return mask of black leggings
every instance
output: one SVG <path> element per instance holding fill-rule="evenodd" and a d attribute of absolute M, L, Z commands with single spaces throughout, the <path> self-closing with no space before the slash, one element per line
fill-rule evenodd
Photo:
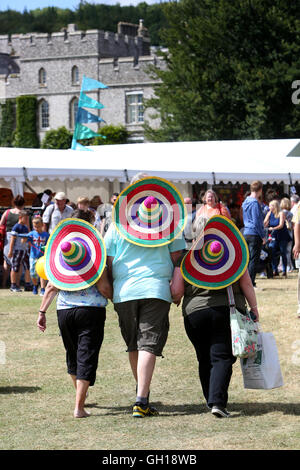
<path fill-rule="evenodd" d="M 98 358 L 104 335 L 104 328 L 106 316 L 106 312 L 105 308 L 97 307 L 76 307 L 74 308 L 57 310 L 58 323 L 66 352 L 66 360 L 68 373 L 76 376 L 77 379 L 86 380 L 90 382 L 90 386 L 94 385 L 98 363 Z"/>
<path fill-rule="evenodd" d="M 184 323 L 186 332 L 195 349 L 199 366 L 199 376 L 204 396 L 209 406 L 217 405 L 226 407 L 228 399 L 228 390 L 232 373 L 232 366 L 236 359 L 232 354 L 229 307 L 216 307 L 199 310 L 190 314 L 184 318 Z"/>

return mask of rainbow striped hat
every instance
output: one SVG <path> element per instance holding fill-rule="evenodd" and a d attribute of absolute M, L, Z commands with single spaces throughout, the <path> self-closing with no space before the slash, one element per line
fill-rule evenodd
<path fill-rule="evenodd" d="M 226 287 L 237 281 L 244 273 L 248 265 L 249 257 L 248 246 L 244 238 L 239 230 L 231 220 L 221 215 L 217 215 L 210 218 L 205 225 L 204 229 L 183 259 L 181 263 L 181 271 L 185 280 L 191 284 L 204 289 L 221 289 Z"/>
<path fill-rule="evenodd" d="M 106 248 L 102 237 L 93 225 L 83 220 L 75 218 L 68 218 L 63 220 L 55 227 L 50 236 L 45 251 L 45 272 L 48 279 L 55 287 L 61 290 L 72 291 L 85 289 L 91 286 L 97 282 L 101 276 L 106 264 Z"/>
<path fill-rule="evenodd" d="M 156 247 L 165 245 L 171 242 L 183 231 L 186 221 L 186 210 L 183 199 L 176 187 L 166 180 L 158 177 L 147 177 L 139 180 L 124 189 L 120 194 L 114 205 L 112 215 L 112 219 L 119 233 L 129 242 L 144 247 Z"/>

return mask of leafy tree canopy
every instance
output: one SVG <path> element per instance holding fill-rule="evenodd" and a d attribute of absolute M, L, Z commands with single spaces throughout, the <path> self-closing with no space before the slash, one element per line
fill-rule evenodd
<path fill-rule="evenodd" d="M 281 0 L 181 0 L 167 3 L 163 5 L 169 26 L 163 30 L 163 39 L 168 48 L 168 53 L 163 54 L 168 66 L 166 69 L 153 68 L 152 73 L 163 82 L 156 87 L 156 96 L 146 103 L 147 107 L 153 108 L 161 118 L 161 127 L 157 130 L 152 130 L 146 122 L 146 136 L 152 140 L 163 141 L 246 139 L 298 138 L 300 133 L 300 105 L 292 104 L 292 82 L 300 78 L 300 22 L 297 2 L 288 2 Z"/>

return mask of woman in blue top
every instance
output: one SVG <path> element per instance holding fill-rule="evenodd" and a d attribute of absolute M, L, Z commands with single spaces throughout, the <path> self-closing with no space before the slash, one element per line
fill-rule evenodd
<path fill-rule="evenodd" d="M 57 311 L 58 323 L 66 352 L 67 369 L 71 377 L 76 390 L 76 394 L 74 414 L 74 418 L 83 418 L 90 415 L 84 408 L 88 387 L 94 385 L 95 381 L 99 354 L 104 335 L 104 327 L 106 316 L 106 312 L 107 298 L 112 298 L 112 287 L 108 279 L 106 268 L 97 283 L 86 289 L 75 291 L 67 291 L 59 290 L 49 282 L 48 283 L 40 308 L 37 324 L 38 327 L 43 333 L 46 328 L 46 311 L 58 293 L 57 304 Z M 89 213 L 81 214 L 81 218 L 91 223 L 89 219 Z"/>
<path fill-rule="evenodd" d="M 280 253 L 282 260 L 283 272 L 283 276 L 287 277 L 287 248 L 288 244 L 291 239 L 286 223 L 286 218 L 284 212 L 280 210 L 280 205 L 278 200 L 274 200 L 270 202 L 269 207 L 270 209 L 266 216 L 264 220 L 264 226 L 268 228 L 270 232 L 271 240 L 269 244 L 272 251 L 272 260 L 273 276 L 278 276 L 278 256 Z"/>

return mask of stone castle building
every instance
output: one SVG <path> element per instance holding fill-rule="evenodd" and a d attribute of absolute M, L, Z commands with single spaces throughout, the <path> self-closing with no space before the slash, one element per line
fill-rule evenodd
<path fill-rule="evenodd" d="M 83 75 L 97 80 L 107 85 L 108 89 L 94 90 L 85 94 L 105 105 L 103 110 L 89 110 L 99 116 L 108 124 L 125 125 L 130 134 L 130 141 L 144 142 L 142 125 L 145 118 L 154 125 L 159 123 L 151 122 L 150 113 L 145 117 L 143 106 L 143 99 L 149 99 L 153 94 L 153 87 L 156 83 L 147 72 L 148 66 L 152 64 L 161 65 L 160 59 L 151 53 L 150 39 L 141 19 L 139 26 L 126 23 L 118 23 L 118 33 L 106 32 L 99 30 L 78 31 L 76 25 L 71 24 L 61 32 L 49 34 L 40 34 L 36 33 L 0 36 L 0 98 L 2 102 L 9 98 L 15 98 L 21 95 L 35 95 L 38 100 L 37 126 L 41 142 L 47 130 L 64 126 L 73 132 Z M 95 131 L 99 131 L 93 123 L 90 127 Z"/>

